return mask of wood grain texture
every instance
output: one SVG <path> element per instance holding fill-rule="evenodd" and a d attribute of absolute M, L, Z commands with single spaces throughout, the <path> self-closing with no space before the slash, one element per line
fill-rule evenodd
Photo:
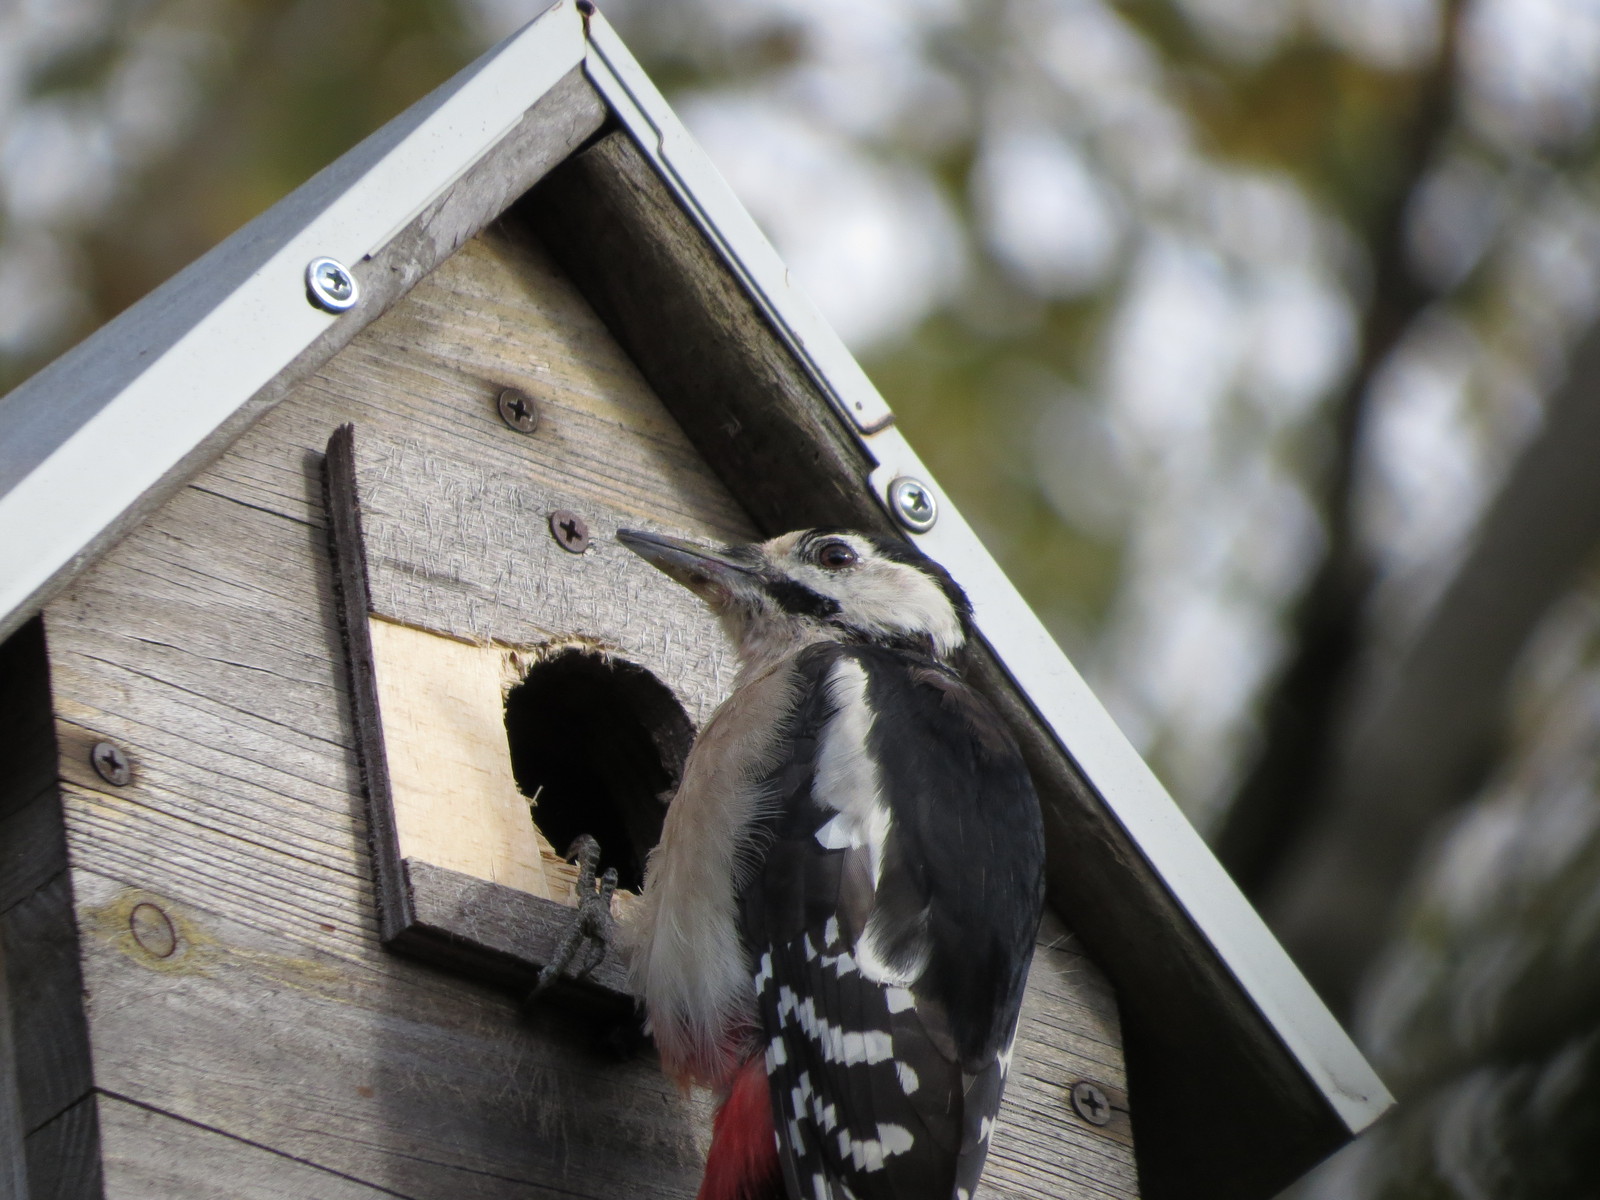
<path fill-rule="evenodd" d="M 88 1195 L 89 1182 L 65 1148 L 93 1147 L 93 1111 L 65 1117 L 88 1092 L 92 1076 L 61 800 L 56 778 L 57 757 L 47 652 L 41 621 L 29 622 L 0 644 L 0 761 L 7 768 L 0 772 L 0 1196 Z"/>
<path fill-rule="evenodd" d="M 556 1006 L 522 1017 L 512 996 L 381 949 L 362 791 L 322 500 L 322 447 L 343 422 L 442 465 L 430 478 L 453 479 L 461 463 L 584 514 L 599 533 L 622 521 L 724 541 L 752 536 L 754 528 L 586 305 L 534 243 L 494 230 L 445 263 L 63 594 L 47 612 L 70 859 L 98 1086 L 135 1103 L 370 1188 L 423 1198 L 694 1194 L 707 1134 L 706 1098 L 680 1096 L 650 1060 L 616 1060 L 595 1048 L 608 1027 Z M 1029 1067 L 1019 1062 L 1004 1120 L 1017 1134 L 990 1169 L 995 1195 L 1135 1195 L 1125 1144 L 1075 1121 L 1058 1085 L 1086 1073 L 1118 1089 L 1114 1004 L 1102 976 L 1060 947 L 1030 992 Z M 603 549 L 560 568 L 620 588 L 602 615 L 621 624 L 655 603 Z M 493 407 L 499 388 L 520 385 L 539 399 L 544 419 L 532 438 L 508 431 Z M 109 736 L 136 760 L 135 784 L 111 789 L 87 766 L 87 747 Z M 129 916 L 137 904 L 158 906 L 177 933 L 172 954 L 158 957 L 132 937 Z M 136 1192 L 138 1164 L 108 1154 L 106 1193 Z M 664 663 L 715 662 L 701 646 L 639 644 Z M 444 611 L 467 590 L 445 571 L 432 588 Z M 565 633 L 591 617 L 557 604 Z M 460 504 L 462 545 L 473 544 Z"/>
<path fill-rule="evenodd" d="M 387 765 L 387 746 L 381 717 L 370 618 L 370 597 L 361 510 L 355 486 L 354 425 L 342 424 L 334 431 L 327 445 L 322 477 L 340 635 L 346 663 L 362 792 L 367 800 L 368 844 L 371 853 L 380 932 L 384 944 L 391 944 L 416 921 L 403 862 Z"/>
<path fill-rule="evenodd" d="M 400 854 L 546 899 L 565 899 L 566 881 L 546 872 L 544 860 L 556 858 L 532 821 L 528 798 L 520 793 L 511 768 L 504 715 L 503 650 L 455 640 L 374 618 L 369 623 L 380 708 L 388 751 L 386 765 Z"/>
<path fill-rule="evenodd" d="M 531 967 L 548 963 L 567 929 L 573 911 L 569 906 L 421 861 L 407 860 L 405 866 L 416 922 L 397 940 L 397 947 L 424 955 L 429 961 L 453 964 L 473 975 L 498 980 L 524 992 L 536 981 Z M 609 954 L 581 979 L 561 981 L 571 1003 L 586 1005 L 601 1015 L 625 1017 L 633 1008 L 622 963 Z"/>
<path fill-rule="evenodd" d="M 731 644 L 698 599 L 662 574 L 642 567 L 639 559 L 613 540 L 617 527 L 635 526 L 694 536 L 678 522 L 623 509 L 614 497 L 592 497 L 580 508 L 591 538 L 587 552 L 575 555 L 564 549 L 549 532 L 549 514 L 573 506 L 566 483 L 552 485 L 527 473 L 491 470 L 444 439 L 386 440 L 357 427 L 354 433 L 355 476 L 372 614 L 392 623 L 441 632 L 469 642 L 535 649 L 548 643 L 577 640 L 643 667 L 669 685 L 695 724 L 704 722 L 731 684 L 736 662 Z M 618 429 L 609 439 L 624 457 L 626 440 Z"/>
<path fill-rule="evenodd" d="M 224 1195 L 231 1200 L 373 1200 L 406 1194 L 402 1191 L 373 1187 L 208 1128 L 116 1097 L 96 1096 L 105 1162 L 115 1183 L 114 1200 L 213 1200 Z"/>
<path fill-rule="evenodd" d="M 513 998 L 380 949 L 360 785 L 321 499 L 321 450 L 336 425 L 352 420 L 391 439 L 437 439 L 501 474 L 542 480 L 581 513 L 596 496 L 702 537 L 745 537 L 750 527 L 578 298 L 537 252 L 492 235 L 443 266 L 410 297 L 81 579 L 48 613 L 69 832 L 100 1085 L 118 1094 L 350 1178 L 417 1197 L 693 1195 L 704 1147 L 704 1099 L 680 1097 L 650 1060 L 617 1062 L 592 1048 L 602 1029 L 556 1008 L 522 1019 Z M 159 962 L 129 943 L 127 913 L 145 901 L 170 914 L 185 949 Z M 546 418 L 532 439 L 508 431 L 493 408 L 498 389 L 512 382 L 536 389 Z M 87 745 L 110 735 L 136 759 L 137 783 L 109 789 L 86 764 Z M 116 1192 L 121 1164 L 108 1160 L 108 1190 Z"/>
<path fill-rule="evenodd" d="M 0 944 L 0 1200 L 27 1200 L 27 1160 L 24 1140 L 26 1129 L 22 1112 L 15 1046 L 11 1024 L 11 1005 L 4 948 Z"/>
<path fill-rule="evenodd" d="M 627 135 L 613 132 L 551 173 L 513 213 L 535 227 L 634 360 L 706 461 L 739 497 L 766 534 L 817 525 L 839 525 L 891 531 L 887 518 L 864 484 L 870 464 L 824 398 Z"/>
<path fill-rule="evenodd" d="M 88 1095 L 29 1134 L 26 1140 L 29 1200 L 103 1200 L 105 1194 L 100 1148 L 98 1110 L 95 1096 Z"/>

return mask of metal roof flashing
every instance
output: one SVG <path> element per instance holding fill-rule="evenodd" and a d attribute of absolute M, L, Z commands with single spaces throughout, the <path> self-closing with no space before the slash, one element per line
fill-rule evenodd
<path fill-rule="evenodd" d="M 563 155 L 582 143 L 604 118 L 625 129 L 874 466 L 855 486 L 869 488 L 888 512 L 893 481 L 909 476 L 925 485 L 938 519 L 912 538 L 961 582 L 974 602 L 978 627 L 1000 668 L 1103 811 L 1104 827 L 1128 846 L 1122 871 L 1147 872 L 1147 889 L 1169 899 L 1175 919 L 1149 937 L 1182 942 L 1193 962 L 1208 958 L 1264 1026 L 1276 1051 L 1349 1137 L 1373 1123 L 1392 1103 L 1386 1089 L 906 442 L 884 401 L 606 21 L 583 0 L 560 0 L 532 23 L 0 402 L 0 638 L 24 622 L 101 551 L 284 394 L 289 368 L 323 360 L 420 277 L 420 268 L 387 284 L 381 266 L 396 245 L 426 243 L 434 262 L 505 209 L 556 163 L 540 162 L 499 188 L 475 191 L 471 213 L 451 217 L 451 240 L 432 235 L 432 224 L 462 206 L 460 182 L 541 113 L 579 111 L 583 102 L 561 92 L 581 73 L 607 110 L 574 121 Z M 320 255 L 347 265 L 370 294 L 343 316 L 307 304 L 304 269 Z M 1092 946 L 1115 980 L 1118 946 Z M 1300 1170 L 1338 1143 L 1324 1135 Z M 1257 1059 L 1241 1052 L 1238 1071 L 1255 1070 Z"/>

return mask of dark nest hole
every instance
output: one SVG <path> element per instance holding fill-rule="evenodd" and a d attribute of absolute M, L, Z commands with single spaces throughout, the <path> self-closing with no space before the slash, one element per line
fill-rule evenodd
<path fill-rule="evenodd" d="M 597 839 L 601 848 L 600 868 L 616 867 L 620 886 L 635 891 L 642 886 L 645 857 L 659 839 L 667 803 L 678 783 L 693 736 L 693 725 L 671 691 L 645 668 L 582 648 L 562 649 L 536 663 L 507 696 L 505 716 L 513 775 L 522 793 L 536 799 L 533 821 L 557 853 L 565 853 L 575 838 L 586 833 Z"/>

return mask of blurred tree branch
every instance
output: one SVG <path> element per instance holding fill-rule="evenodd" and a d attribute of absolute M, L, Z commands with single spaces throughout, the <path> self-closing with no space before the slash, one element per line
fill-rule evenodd
<path fill-rule="evenodd" d="M 1410 268 L 1407 216 L 1411 200 L 1453 127 L 1458 83 L 1456 61 L 1462 5 L 1457 1 L 1444 6 L 1438 53 L 1420 76 L 1386 197 L 1372 215 L 1370 295 L 1360 327 L 1358 357 L 1347 384 L 1331 406 L 1327 455 L 1320 488 L 1326 540 L 1324 554 L 1290 619 L 1292 654 L 1265 702 L 1259 753 L 1213 840 L 1217 854 L 1249 897 L 1257 901 L 1278 887 L 1297 848 L 1315 825 L 1320 812 L 1337 802 L 1325 783 L 1341 737 L 1343 710 L 1359 660 L 1373 572 L 1356 532 L 1355 478 L 1376 374 L 1434 297 Z M 1348 994 L 1349 984 L 1303 963 L 1331 999 Z"/>
<path fill-rule="evenodd" d="M 1360 679 L 1328 750 L 1328 774 L 1317 812 L 1280 864 L 1271 887 L 1259 897 L 1279 934 L 1325 992 L 1343 1005 L 1390 931 L 1391 914 L 1439 816 L 1474 793 L 1502 754 L 1506 700 L 1515 662 L 1536 622 L 1574 581 L 1600 541 L 1600 477 L 1594 451 L 1600 436 L 1600 330 L 1592 327 L 1571 357 L 1567 377 L 1547 402 L 1543 426 L 1520 456 L 1479 525 L 1473 545 L 1404 657 L 1387 672 L 1369 671 Z"/>

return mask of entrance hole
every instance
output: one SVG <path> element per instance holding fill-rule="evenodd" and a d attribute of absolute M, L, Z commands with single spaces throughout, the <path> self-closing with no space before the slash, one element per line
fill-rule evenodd
<path fill-rule="evenodd" d="M 574 839 L 587 832 L 601 847 L 600 868 L 616 867 L 620 886 L 637 892 L 642 885 L 646 855 L 659 839 L 668 802 L 677 786 L 693 736 L 693 725 L 670 689 L 643 667 L 581 648 L 560 650 L 536 662 L 506 698 L 505 715 L 512 770 L 520 791 L 534 800 L 533 821 L 556 852 L 564 855 Z"/>

